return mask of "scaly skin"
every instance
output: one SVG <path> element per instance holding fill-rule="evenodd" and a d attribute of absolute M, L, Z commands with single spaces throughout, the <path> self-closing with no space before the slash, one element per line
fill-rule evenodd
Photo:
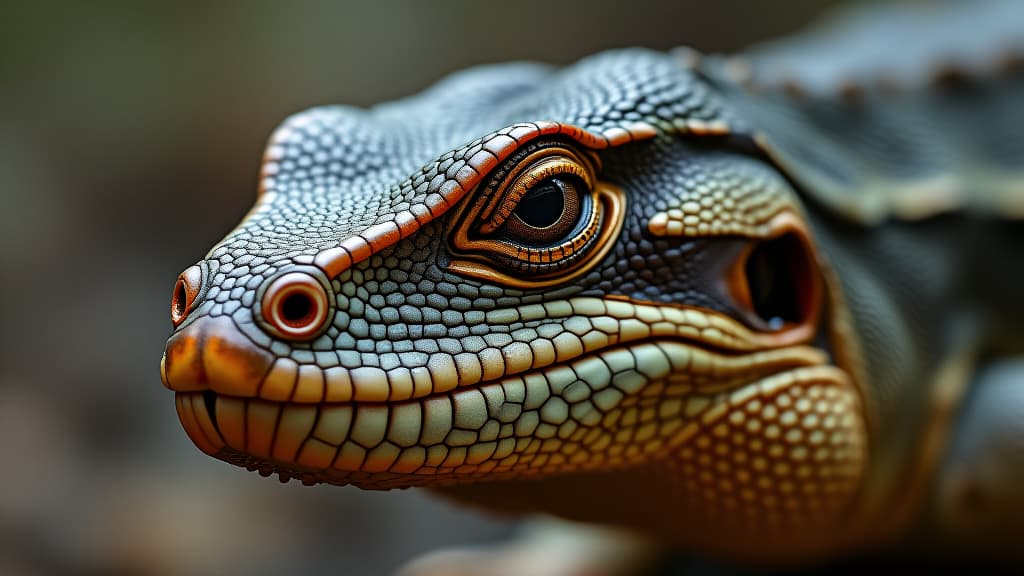
<path fill-rule="evenodd" d="M 871 539 L 882 509 L 901 497 L 907 475 L 931 462 L 913 433 L 888 446 L 894 409 L 879 404 L 908 381 L 933 378 L 930 371 L 876 377 L 886 347 L 903 346 L 920 327 L 885 321 L 894 332 L 878 335 L 871 295 L 880 285 L 844 275 L 862 265 L 860 236 L 834 223 L 845 205 L 837 185 L 806 202 L 821 175 L 792 143 L 779 95 L 750 92 L 719 62 L 701 62 L 685 52 L 669 55 L 631 49 L 592 57 L 561 71 L 526 64 L 484 68 L 454 76 L 420 96 L 367 110 L 320 107 L 292 117 L 273 135 L 266 153 L 259 201 L 241 224 L 178 280 L 174 331 L 160 369 L 188 435 L 205 453 L 268 475 L 377 489 L 424 486 L 502 510 L 546 510 L 569 518 L 620 525 L 684 546 L 766 559 L 825 553 Z M 555 239 L 531 243 L 510 235 L 507 215 L 519 210 L 513 184 L 540 160 L 575 167 L 582 208 L 578 223 Z M 275 294 L 298 286 L 321 310 L 295 312 L 300 328 L 291 333 Z M 782 280 L 763 279 L 753 262 L 764 255 Z M 874 204 L 848 211 L 850 219 L 875 220 Z M 917 432 L 932 424 L 930 409 L 911 419 Z"/>

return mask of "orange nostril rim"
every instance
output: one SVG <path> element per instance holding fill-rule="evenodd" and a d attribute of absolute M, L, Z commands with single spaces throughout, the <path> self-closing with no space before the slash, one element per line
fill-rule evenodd
<path fill-rule="evenodd" d="M 325 326 L 330 306 L 326 290 L 316 278 L 303 272 L 290 272 L 277 278 L 270 283 L 263 294 L 261 312 L 267 327 L 279 337 L 294 340 L 304 340 L 312 338 L 319 334 Z"/>
<path fill-rule="evenodd" d="M 200 292 L 202 284 L 202 269 L 197 265 L 193 265 L 180 274 L 177 280 L 173 291 L 171 307 L 171 321 L 176 328 L 186 319 L 188 314 L 194 306 L 196 299 Z"/>

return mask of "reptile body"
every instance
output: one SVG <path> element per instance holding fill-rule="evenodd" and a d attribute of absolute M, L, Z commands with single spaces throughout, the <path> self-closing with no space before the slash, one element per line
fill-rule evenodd
<path fill-rule="evenodd" d="M 1007 46 L 991 38 L 959 69 L 946 68 L 938 48 L 891 63 L 905 84 L 858 76 L 871 57 L 845 63 L 850 75 L 816 65 L 829 51 L 800 60 L 814 36 L 800 43 L 765 46 L 743 60 L 631 49 L 595 55 L 563 70 L 530 63 L 483 67 L 456 74 L 417 96 L 365 110 L 323 106 L 292 116 L 273 134 L 265 155 L 259 200 L 240 225 L 178 279 L 171 311 L 176 326 L 161 364 L 162 381 L 175 392 L 180 420 L 196 445 L 211 456 L 282 478 L 382 489 L 424 486 L 494 509 L 551 512 L 571 519 L 621 526 L 692 549 L 757 558 L 808 557 L 877 541 L 904 530 L 920 506 L 978 358 L 1024 351 L 1024 269 L 1013 265 L 1023 244 L 1024 82 L 1020 74 L 995 69 Z M 881 33 L 862 22 L 848 41 Z"/>

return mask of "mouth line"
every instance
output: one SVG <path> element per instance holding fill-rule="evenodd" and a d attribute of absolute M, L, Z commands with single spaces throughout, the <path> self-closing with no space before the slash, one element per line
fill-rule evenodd
<path fill-rule="evenodd" d="M 558 301 L 554 311 L 536 305 L 504 309 L 502 319 L 513 313 L 520 323 L 534 320 L 546 313 L 561 316 L 573 311 L 566 323 L 576 318 L 586 319 L 592 326 L 566 324 L 538 346 L 535 341 L 515 339 L 509 344 L 489 345 L 473 357 L 469 350 L 451 352 L 443 350 L 428 351 L 428 360 L 413 366 L 402 361 L 386 365 L 359 362 L 322 366 L 265 350 L 233 326 L 231 320 L 209 319 L 196 334 L 176 332 L 168 343 L 160 369 L 165 386 L 177 392 L 200 392 L 208 388 L 220 395 L 241 398 L 260 398 L 271 402 L 305 404 L 359 403 L 389 403 L 430 398 L 439 391 L 461 390 L 557 367 L 580 359 L 651 342 L 673 341 L 719 358 L 736 358 L 811 344 L 817 332 L 787 330 L 782 332 L 755 331 L 718 312 L 685 306 L 620 298 L 578 298 Z"/>
<path fill-rule="evenodd" d="M 255 400 L 280 405 L 311 406 L 331 407 L 336 406 L 390 406 L 407 403 L 423 402 L 461 392 L 499 383 L 511 379 L 524 379 L 570 366 L 587 358 L 598 358 L 606 354 L 633 349 L 645 345 L 671 343 L 727 359 L 751 358 L 777 352 L 800 350 L 808 354 L 803 359 L 774 364 L 769 361 L 751 364 L 749 371 L 743 374 L 748 381 L 783 373 L 788 370 L 811 366 L 828 364 L 834 360 L 828 352 L 804 343 L 763 350 L 743 351 L 711 345 L 688 338 L 652 338 L 648 337 L 600 348 L 538 368 L 493 378 L 485 378 L 440 392 L 434 392 L 422 396 L 390 400 L 359 400 L 306 402 L 290 400 L 272 400 L 258 396 L 246 396 L 229 394 L 209 389 L 201 391 L 207 412 L 213 416 L 215 412 L 216 398 L 221 397 L 246 401 Z M 726 391 L 742 386 L 745 382 L 737 380 L 730 386 L 716 386 L 713 391 Z M 778 370 L 764 369 L 778 364 Z"/>
<path fill-rule="evenodd" d="M 381 490 L 418 486 L 449 485 L 472 480 L 472 472 L 459 469 L 421 470 L 400 470 L 392 468 L 371 468 L 365 458 L 359 466 L 338 463 L 342 446 L 338 445 L 334 460 L 325 466 L 311 465 L 301 459 L 301 441 L 296 453 L 288 457 L 276 454 L 276 446 L 279 436 L 275 428 L 269 453 L 254 450 L 247 443 L 241 447 L 230 444 L 217 426 L 216 407 L 218 396 L 214 393 L 183 392 L 176 395 L 180 416 L 188 434 L 201 450 L 213 457 L 268 477 L 277 474 L 281 483 L 287 483 L 294 479 L 305 485 L 326 483 L 344 486 L 352 484 L 364 489 Z M 708 398 L 711 402 L 704 411 L 679 416 L 684 437 L 693 437 L 685 432 L 696 423 L 705 428 L 708 417 L 718 419 L 725 411 L 721 409 L 742 396 L 741 402 L 746 402 L 757 394 L 756 390 L 777 390 L 798 387 L 810 380 L 842 382 L 847 374 L 837 367 L 827 364 L 795 365 L 750 377 L 722 393 L 708 394 L 694 392 L 692 396 Z M 494 479 L 508 479 L 531 475 L 527 472 L 498 469 L 490 476 Z M 200 398 L 204 406 L 203 414 L 194 413 L 189 419 L 187 407 L 191 401 L 193 411 L 198 413 Z M 282 424 L 282 416 L 288 408 L 279 407 L 276 426 Z M 316 407 L 317 418 L 328 408 Z M 628 462 L 615 465 L 618 469 L 629 465 Z M 306 439 L 311 441 L 320 438 L 307 435 Z"/>
<path fill-rule="evenodd" d="M 207 414 L 214 429 L 219 435 L 223 437 L 216 415 L 216 406 L 218 395 L 217 393 L 211 390 L 205 390 L 201 393 L 202 395 L 203 403 Z"/>

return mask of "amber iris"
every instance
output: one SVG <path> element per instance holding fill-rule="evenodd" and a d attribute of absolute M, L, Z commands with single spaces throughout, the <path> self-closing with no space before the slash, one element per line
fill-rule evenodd
<path fill-rule="evenodd" d="M 586 190 L 586 185 L 578 177 L 567 175 L 550 177 L 528 191 L 522 198 L 505 224 L 505 230 L 510 239 L 527 245 L 542 246 L 561 242 L 572 232 L 582 214 L 582 204 L 580 198 L 580 189 Z"/>

